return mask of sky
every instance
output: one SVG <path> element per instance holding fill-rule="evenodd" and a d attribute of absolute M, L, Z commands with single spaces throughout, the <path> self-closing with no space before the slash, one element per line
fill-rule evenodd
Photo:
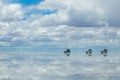
<path fill-rule="evenodd" d="M 120 22 L 120 18 L 119 13 L 120 15 L 119 6 L 120 0 L 0 0 L 0 10 L 1 8 L 0 15 L 1 15 L 0 20 L 0 45 L 1 47 L 16 46 L 34 46 L 49 47 L 70 48 L 88 48 L 94 46 L 92 47 L 103 48 L 115 48 L 120 47 L 120 25 L 119 20 Z"/>

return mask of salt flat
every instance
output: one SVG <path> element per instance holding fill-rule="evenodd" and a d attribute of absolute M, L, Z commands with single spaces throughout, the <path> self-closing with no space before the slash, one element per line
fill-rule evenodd
<path fill-rule="evenodd" d="M 63 54 L 47 53 L 32 53 L 15 54 L 9 53 L 11 54 L 5 54 L 0 56 L 0 80 L 119 80 L 120 76 L 120 58 L 119 56 L 115 56 L 109 55 L 106 57 L 101 56 L 103 55 L 94 55 L 90 57 L 85 55 L 75 54 L 68 57 Z"/>

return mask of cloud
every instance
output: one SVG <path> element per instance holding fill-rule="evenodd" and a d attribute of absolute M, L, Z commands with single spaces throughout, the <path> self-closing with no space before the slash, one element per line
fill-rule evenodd
<path fill-rule="evenodd" d="M 8 43 L 10 42 L 0 41 L 0 46 L 9 46 L 12 45 Z"/>
<path fill-rule="evenodd" d="M 55 18 L 58 18 L 58 20 L 56 19 L 56 21 L 55 23 L 59 25 L 59 24 L 64 25 L 76 26 L 81 27 L 81 26 L 84 27 L 89 26 L 87 27 L 92 26 L 119 26 L 119 22 L 118 22 L 120 18 L 116 16 L 119 16 L 119 2 L 118 0 L 116 1 L 111 0 L 108 2 L 109 1 L 99 0 L 91 0 L 89 1 L 85 0 L 81 0 L 77 1 L 77 0 L 72 1 L 74 0 L 68 1 L 69 0 L 61 1 L 55 1 L 51 0 L 47 0 L 45 1 L 44 1 L 37 6 L 37 9 L 48 9 L 52 10 L 57 9 L 58 11 L 58 12 L 54 18 L 52 18 L 51 21 L 51 23 L 54 19 Z M 58 21 L 60 20 L 61 21 L 63 18 L 63 22 L 57 22 Z M 48 17 L 50 16 L 50 19 L 51 17 L 51 15 L 49 15 Z M 61 19 L 61 15 L 63 15 Z M 63 17 L 65 17 L 65 21 L 64 19 Z M 60 13 L 60 15 L 58 14 Z M 48 22 L 50 22 L 49 20 Z M 114 5 L 115 4 L 117 5 Z"/>
<path fill-rule="evenodd" d="M 95 26 L 108 26 L 108 24 L 104 16 L 105 12 L 103 7 L 99 6 L 99 4 L 95 1 L 94 0 L 88 1 L 84 0 L 76 1 L 78 0 L 71 1 L 73 0 L 69 1 L 68 0 L 62 1 L 57 1 L 49 0 L 45 1 L 39 4 L 37 8 L 40 9 L 49 9 L 53 10 L 56 9 L 59 11 L 53 16 L 55 17 L 50 17 L 54 15 L 50 15 L 46 18 L 52 19 L 50 21 L 46 21 L 49 20 L 45 18 L 46 22 L 50 22 L 49 23 L 53 21 L 58 25 L 66 25 L 80 27 Z M 43 21 L 42 23 L 44 23 Z"/>
<path fill-rule="evenodd" d="M 4 1 L 0 1 L 0 6 L 1 10 L 0 15 L 2 15 L 0 18 L 0 32 L 1 30 L 0 37 L 0 41 L 6 40 L 4 41 L 6 41 L 12 45 L 32 45 L 36 44 L 41 45 L 45 45 L 49 44 L 53 45 L 58 45 L 69 46 L 73 47 L 74 46 L 81 47 L 89 44 L 90 45 L 118 45 L 119 41 L 119 36 L 120 34 L 119 29 L 117 25 L 119 25 L 118 20 L 119 22 L 119 14 L 118 16 L 119 11 L 117 11 L 118 7 L 118 4 L 115 5 L 111 3 L 117 3 L 120 1 L 115 1 L 111 0 L 108 4 L 107 1 L 99 0 L 89 0 L 91 1 L 83 0 L 75 0 L 67 1 L 69 0 L 62 1 L 46 0 L 39 3 L 40 4 L 26 6 L 22 6 L 22 4 L 18 3 L 8 3 Z M 111 27 L 111 26 L 115 26 L 116 27 Z"/>
<path fill-rule="evenodd" d="M 24 16 L 24 14 L 22 10 L 21 5 L 17 4 L 7 4 L 9 5 L 5 5 L 1 6 L 1 10 L 0 15 L 2 15 L 0 19 L 2 21 L 7 21 L 7 22 L 15 20 L 22 19 Z"/>
<path fill-rule="evenodd" d="M 83 0 L 78 0 L 80 1 L 75 0 L 67 1 L 69 0 L 62 1 L 46 0 L 41 2 L 40 3 L 35 5 L 31 5 L 26 7 L 24 6 L 21 10 L 21 5 L 17 4 L 10 4 L 3 7 L 5 8 L 2 8 L 6 10 L 5 12 L 3 9 L 3 13 L 6 13 L 4 20 L 5 19 L 11 19 L 16 18 L 19 19 L 23 18 L 23 9 L 26 14 L 30 14 L 30 16 L 28 18 L 31 16 L 36 16 L 34 17 L 33 17 L 33 21 L 39 21 L 39 26 L 47 26 L 62 25 L 66 25 L 78 27 L 86 27 L 105 26 L 119 26 L 119 22 L 118 22 L 120 18 L 117 16 L 119 16 L 119 12 L 118 10 L 119 6 L 119 2 L 118 0 L 116 1 L 110 0 L 109 3 L 107 1 L 101 0 L 89 0 L 91 1 Z M 47 10 L 51 12 L 52 11 L 57 10 L 57 12 L 50 15 L 50 13 L 47 14 L 49 15 L 42 16 L 36 17 L 37 15 L 35 14 L 41 14 L 42 10 L 44 11 Z M 11 14 L 15 13 L 14 14 L 13 18 L 9 17 L 11 16 L 6 16 L 6 15 Z M 11 11 L 9 12 L 6 11 L 10 10 L 11 8 Z M 116 3 L 116 5 L 112 4 L 115 3 Z M 15 9 L 12 8 L 14 7 Z M 33 13 L 28 13 L 31 12 Z M 43 12 L 42 14 L 44 14 Z"/>

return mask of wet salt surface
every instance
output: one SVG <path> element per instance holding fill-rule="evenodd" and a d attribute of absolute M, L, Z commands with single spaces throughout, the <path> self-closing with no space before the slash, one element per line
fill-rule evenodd
<path fill-rule="evenodd" d="M 41 53 L 37 54 L 8 54 L 0 56 L 0 80 L 119 80 L 120 78 L 120 57 L 116 56 L 112 57 L 113 56 L 102 57 L 104 56 L 95 56 L 89 57 L 84 55 L 84 56 L 79 55 L 75 56 L 75 55 L 68 57 L 62 54 L 44 54 Z"/>

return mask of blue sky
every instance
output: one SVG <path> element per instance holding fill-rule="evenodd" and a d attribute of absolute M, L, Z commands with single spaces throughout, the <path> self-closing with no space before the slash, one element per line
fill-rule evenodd
<path fill-rule="evenodd" d="M 35 5 L 41 2 L 42 1 L 44 0 L 17 0 L 18 3 L 22 3 L 21 4 L 26 6 L 31 5 Z"/>
<path fill-rule="evenodd" d="M 61 48 L 87 48 L 91 47 L 95 48 L 97 45 L 100 49 L 101 47 L 106 48 L 104 47 L 111 48 L 116 47 L 116 49 L 118 49 L 117 47 L 120 47 L 119 43 L 120 41 L 120 25 L 119 20 L 120 22 L 119 0 L 114 1 L 114 0 L 108 1 L 110 0 L 89 0 L 91 1 L 85 0 L 67 0 L 63 1 L 57 0 L 1 0 L 0 3 L 1 12 L 0 13 L 1 17 L 0 18 L 0 46 L 4 47 L 13 46 L 44 46 L 42 47 L 51 45 L 51 47 L 55 46 Z"/>
<path fill-rule="evenodd" d="M 45 0 L 9 0 L 7 1 L 11 3 L 15 3 L 22 4 L 24 6 L 34 5 L 38 4 L 43 1 Z"/>

